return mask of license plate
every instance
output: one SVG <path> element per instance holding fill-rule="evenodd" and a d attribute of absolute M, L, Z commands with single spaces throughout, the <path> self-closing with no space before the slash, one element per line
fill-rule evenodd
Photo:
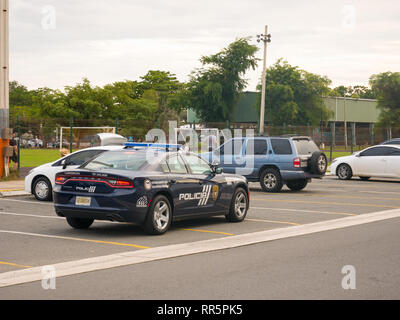
<path fill-rule="evenodd" d="M 77 205 L 86 206 L 90 206 L 91 202 L 91 198 L 89 197 L 83 197 L 77 196 L 76 199 L 75 204 Z"/>

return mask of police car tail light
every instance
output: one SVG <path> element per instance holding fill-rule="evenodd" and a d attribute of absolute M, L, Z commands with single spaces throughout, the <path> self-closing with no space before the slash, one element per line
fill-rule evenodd
<path fill-rule="evenodd" d="M 132 188 L 134 187 L 132 183 L 128 181 L 122 180 L 108 180 L 109 184 L 114 187 L 117 188 Z"/>
<path fill-rule="evenodd" d="M 55 183 L 58 184 L 64 184 L 65 182 L 68 178 L 64 176 L 60 176 L 56 177 Z"/>
<path fill-rule="evenodd" d="M 299 168 L 301 167 L 301 163 L 300 158 L 295 158 L 293 161 L 293 165 L 295 168 Z"/>

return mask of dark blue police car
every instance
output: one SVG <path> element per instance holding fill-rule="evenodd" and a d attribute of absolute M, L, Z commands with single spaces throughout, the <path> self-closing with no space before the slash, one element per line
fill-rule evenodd
<path fill-rule="evenodd" d="M 56 175 L 56 185 L 53 191 L 55 210 L 58 216 L 66 217 L 68 224 L 74 228 L 89 228 L 95 219 L 134 223 L 142 225 L 146 232 L 152 234 L 164 234 L 170 226 L 172 220 L 176 220 L 207 215 L 225 215 L 228 221 L 239 222 L 244 220 L 249 206 L 249 192 L 246 178 L 239 175 L 221 173 L 222 169 L 213 166 L 195 154 L 177 150 L 178 146 L 154 144 L 150 145 L 131 143 L 127 143 L 127 148 L 120 150 L 103 153 L 88 161 L 77 169 L 62 172 Z"/>

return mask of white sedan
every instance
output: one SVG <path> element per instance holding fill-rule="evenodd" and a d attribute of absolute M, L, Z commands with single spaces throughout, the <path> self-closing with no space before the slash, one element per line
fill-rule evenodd
<path fill-rule="evenodd" d="M 333 160 L 331 166 L 331 173 L 337 175 L 339 179 L 344 180 L 351 179 L 352 176 L 357 176 L 363 180 L 367 180 L 372 177 L 400 178 L 400 145 L 380 145 L 371 147 L 359 152 L 354 153 L 353 155 L 341 157 Z"/>
<path fill-rule="evenodd" d="M 38 200 L 47 201 L 52 199 L 52 190 L 55 184 L 55 176 L 57 172 L 76 168 L 95 156 L 103 152 L 110 150 L 119 150 L 123 148 L 122 144 L 117 146 L 102 146 L 83 149 L 72 153 L 60 159 L 53 162 L 44 164 L 31 170 L 25 178 L 25 191 L 33 194 Z"/>

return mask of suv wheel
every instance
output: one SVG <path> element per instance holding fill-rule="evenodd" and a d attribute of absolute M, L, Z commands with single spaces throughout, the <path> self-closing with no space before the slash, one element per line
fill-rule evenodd
<path fill-rule="evenodd" d="M 235 192 L 232 198 L 230 208 L 228 214 L 226 215 L 226 219 L 231 222 L 240 222 L 244 220 L 247 213 L 248 209 L 249 202 L 247 193 L 243 188 L 239 187 L 235 190 Z"/>
<path fill-rule="evenodd" d="M 347 180 L 351 179 L 352 175 L 352 170 L 350 166 L 346 164 L 340 164 L 337 169 L 337 175 L 340 180 Z"/>
<path fill-rule="evenodd" d="M 68 224 L 72 227 L 76 229 L 85 229 L 89 228 L 92 224 L 94 220 L 95 219 L 83 218 L 67 217 L 66 219 Z"/>
<path fill-rule="evenodd" d="M 328 163 L 326 155 L 323 152 L 317 151 L 313 153 L 310 159 L 311 172 L 321 175 L 325 174 L 326 171 L 328 166 Z"/>
<path fill-rule="evenodd" d="M 260 177 L 260 184 L 263 190 L 263 191 L 270 192 L 278 192 L 282 189 L 283 183 L 281 176 L 278 170 L 273 168 L 266 168 L 262 173 Z"/>
<path fill-rule="evenodd" d="M 146 233 L 156 235 L 160 235 L 166 232 L 171 224 L 172 218 L 172 211 L 171 206 L 169 201 L 166 197 L 162 195 L 157 195 L 153 200 L 149 208 L 143 227 Z"/>
<path fill-rule="evenodd" d="M 32 188 L 32 192 L 36 199 L 40 201 L 50 201 L 52 198 L 52 186 L 49 180 L 45 177 L 41 177 L 37 179 L 36 179 L 34 183 Z"/>
<path fill-rule="evenodd" d="M 299 180 L 295 180 L 287 182 L 286 184 L 289 189 L 293 191 L 299 191 L 303 189 L 307 186 L 308 182 L 307 179 L 301 179 Z"/>

